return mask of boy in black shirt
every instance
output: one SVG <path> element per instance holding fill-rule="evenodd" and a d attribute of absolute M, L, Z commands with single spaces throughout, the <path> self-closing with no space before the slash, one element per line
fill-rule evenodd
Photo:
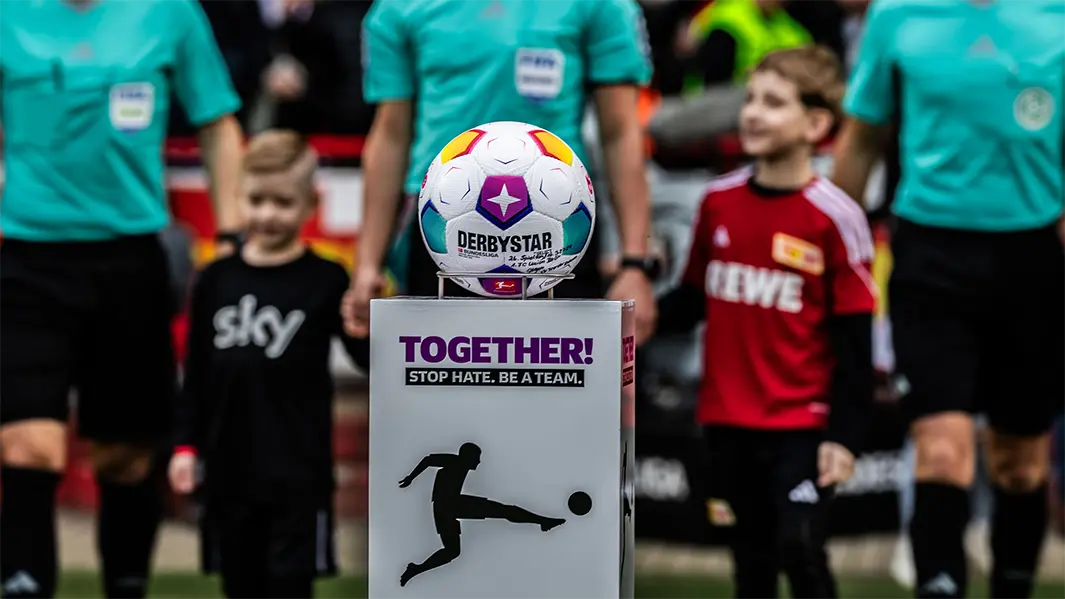
<path fill-rule="evenodd" d="M 331 444 L 333 384 L 329 369 L 331 339 L 339 335 L 352 359 L 361 366 L 368 364 L 368 343 L 343 336 L 339 306 L 350 281 L 342 266 L 318 256 L 303 245 L 298 234 L 318 203 L 314 183 L 316 156 L 297 133 L 268 130 L 251 141 L 243 163 L 242 202 L 248 224 L 248 240 L 238 253 L 212 263 L 203 271 L 192 294 L 188 351 L 183 394 L 179 403 L 177 447 L 169 469 L 170 483 L 177 493 L 189 494 L 197 487 L 196 462 L 202 462 L 204 511 L 201 531 L 205 572 L 220 571 L 227 597 L 312 597 L 315 576 L 335 574 L 332 542 L 333 456 Z"/>

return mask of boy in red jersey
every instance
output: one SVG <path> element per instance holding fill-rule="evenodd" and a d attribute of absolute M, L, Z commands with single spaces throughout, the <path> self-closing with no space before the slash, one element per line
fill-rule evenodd
<path fill-rule="evenodd" d="M 835 485 L 850 478 L 873 390 L 872 319 L 877 293 L 868 268 L 874 254 L 871 234 L 862 208 L 829 182 L 816 176 L 811 166 L 812 149 L 834 127 L 843 91 L 838 60 L 828 49 L 806 47 L 769 54 L 754 70 L 740 117 L 740 136 L 744 151 L 755 159 L 754 165 L 712 181 L 698 214 L 689 260 L 680 285 L 659 301 L 659 329 L 664 332 L 689 330 L 705 318 L 704 371 L 697 414 L 710 450 L 712 496 L 728 503 L 736 520 L 732 546 L 737 597 L 777 597 L 779 571 L 784 570 L 794 597 L 836 597 L 836 590 L 824 549 L 827 506 Z"/>

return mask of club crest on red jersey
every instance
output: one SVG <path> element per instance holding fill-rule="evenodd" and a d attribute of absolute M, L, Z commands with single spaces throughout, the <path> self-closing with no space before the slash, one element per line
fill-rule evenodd
<path fill-rule="evenodd" d="M 819 277 L 824 271 L 824 262 L 823 251 L 819 247 L 804 240 L 782 233 L 776 233 L 773 238 L 772 251 L 772 258 L 776 262 Z"/>

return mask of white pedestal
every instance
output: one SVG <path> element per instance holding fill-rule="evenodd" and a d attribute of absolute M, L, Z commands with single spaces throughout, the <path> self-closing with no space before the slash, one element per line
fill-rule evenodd
<path fill-rule="evenodd" d="M 371 302 L 369 597 L 374 598 L 612 598 L 633 596 L 633 518 L 632 509 L 634 357 L 632 303 L 609 301 L 450 299 L 394 298 Z M 398 484 L 421 464 L 427 467 L 404 489 Z M 401 586 L 401 577 L 411 562 L 417 574 Z M 419 572 L 427 558 L 444 565 Z"/>

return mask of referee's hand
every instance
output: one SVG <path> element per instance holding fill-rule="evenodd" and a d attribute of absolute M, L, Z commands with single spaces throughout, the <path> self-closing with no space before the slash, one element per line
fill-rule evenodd
<path fill-rule="evenodd" d="M 838 443 L 830 442 L 822 442 L 818 450 L 818 467 L 819 473 L 818 486 L 823 488 L 844 482 L 854 474 L 854 456 L 848 449 Z"/>

